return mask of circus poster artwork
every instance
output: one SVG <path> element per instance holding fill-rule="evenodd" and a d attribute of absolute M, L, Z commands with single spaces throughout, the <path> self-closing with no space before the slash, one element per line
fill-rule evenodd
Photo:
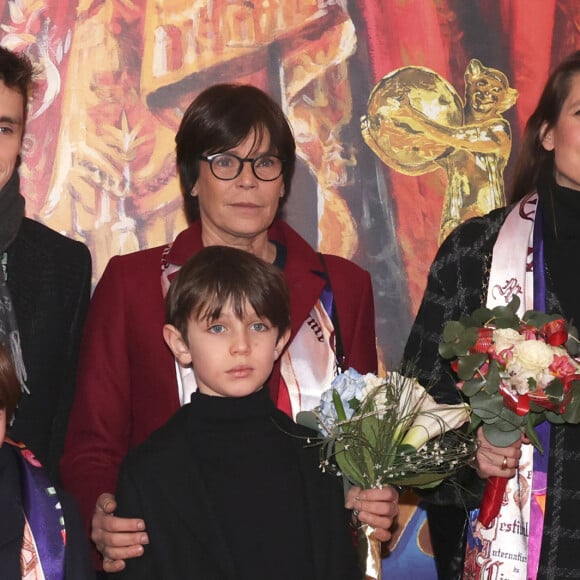
<path fill-rule="evenodd" d="M 165 244 L 187 226 L 175 167 L 174 136 L 185 108 L 200 91 L 217 82 L 251 83 L 265 90 L 281 103 L 296 137 L 298 163 L 284 218 L 317 250 L 349 258 L 371 272 L 374 288 L 378 353 L 383 369 L 397 365 L 425 288 L 429 266 L 440 244 L 458 223 L 507 203 L 514 156 L 524 127 L 552 65 L 580 45 L 580 3 L 569 0 L 295 0 L 0 0 L 0 41 L 5 47 L 28 54 L 38 70 L 20 166 L 27 215 L 70 237 L 87 243 L 93 257 L 93 283 L 97 282 L 111 256 Z M 411 516 L 400 517 L 401 527 L 414 524 Z"/>

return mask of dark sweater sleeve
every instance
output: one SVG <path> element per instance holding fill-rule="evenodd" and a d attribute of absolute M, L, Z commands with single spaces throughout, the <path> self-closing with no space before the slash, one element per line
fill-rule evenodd
<path fill-rule="evenodd" d="M 50 465 L 55 466 L 51 474 L 54 479 L 60 480 L 58 465 L 63 454 L 65 436 L 76 388 L 76 374 L 79 349 L 83 327 L 89 305 L 91 289 L 92 263 L 91 256 L 86 246 L 77 242 L 73 244 L 68 241 L 70 258 L 63 266 L 64 285 L 66 289 L 65 296 L 65 309 L 68 316 L 67 341 L 63 346 L 65 349 L 61 392 L 53 424 L 49 461 Z"/>
<path fill-rule="evenodd" d="M 65 520 L 67 538 L 65 560 L 65 580 L 95 580 L 96 575 L 91 561 L 89 549 L 89 543 L 80 516 L 77 505 L 74 499 L 66 494 L 61 490 L 59 490 L 59 496 L 61 503 Z"/>
<path fill-rule="evenodd" d="M 117 508 L 115 515 L 119 517 L 136 518 L 146 518 L 145 509 L 140 488 L 136 482 L 135 471 L 131 466 L 129 458 L 121 464 L 116 494 Z M 122 571 L 106 575 L 113 580 L 156 580 L 160 577 L 156 570 L 151 545 L 144 545 L 144 553 L 138 557 L 125 560 L 126 567 Z"/>

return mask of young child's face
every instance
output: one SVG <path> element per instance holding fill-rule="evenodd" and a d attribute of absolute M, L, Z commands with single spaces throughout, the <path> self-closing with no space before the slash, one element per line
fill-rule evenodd
<path fill-rule="evenodd" d="M 230 303 L 223 308 L 219 318 L 212 320 L 190 318 L 188 326 L 187 345 L 175 327 L 166 324 L 164 331 L 165 338 L 177 359 L 183 366 L 192 365 L 199 391 L 210 396 L 235 397 L 246 396 L 262 388 L 270 374 L 274 363 L 283 349 L 289 337 L 289 331 L 278 339 L 278 329 L 272 326 L 268 320 L 259 317 L 248 302 L 245 306 L 245 314 L 241 320 L 236 315 Z"/>

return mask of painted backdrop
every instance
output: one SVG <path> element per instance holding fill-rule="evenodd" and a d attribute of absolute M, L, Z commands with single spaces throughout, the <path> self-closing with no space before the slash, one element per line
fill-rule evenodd
<path fill-rule="evenodd" d="M 504 203 L 511 170 L 510 158 L 552 64 L 580 45 L 580 2 L 574 0 L 113 0 L 0 0 L 0 43 L 28 53 L 41 70 L 25 142 L 22 175 L 28 215 L 76 239 L 86 242 L 93 254 L 95 283 L 112 255 L 163 244 L 185 227 L 174 164 L 173 137 L 183 110 L 201 89 L 217 81 L 249 82 L 264 88 L 281 103 L 295 130 L 300 163 L 286 212 L 288 221 L 318 249 L 353 259 L 371 272 L 375 288 L 378 347 L 385 364 L 397 364 L 424 288 L 428 267 L 442 238 L 460 221 Z"/>
<path fill-rule="evenodd" d="M 579 45 L 580 5 L 573 0 L 373 0 L 342 1 L 283 0 L 0 0 L 1 43 L 29 54 L 42 70 L 32 109 L 22 170 L 28 215 L 88 244 L 94 256 L 96 282 L 110 256 L 164 243 L 185 226 L 174 164 L 173 137 L 183 110 L 201 89 L 216 81 L 254 82 L 280 101 L 295 129 L 300 163 L 286 215 L 291 224 L 317 248 L 351 258 L 371 271 L 375 285 L 379 350 L 388 365 L 398 360 L 425 284 L 427 270 L 441 239 L 457 221 L 503 202 L 502 182 L 510 177 L 510 149 L 516 149 L 523 124 L 532 109 L 551 65 Z M 519 96 L 490 112 L 474 110 L 476 82 L 470 71 L 473 61 L 502 74 Z M 427 70 L 440 84 L 404 98 L 381 80 L 404 67 Z M 399 135 L 363 137 L 365 123 L 380 107 L 389 109 L 389 99 L 400 108 L 390 116 L 408 129 Z M 457 147 L 455 130 L 462 125 L 504 140 L 494 151 L 482 151 L 475 137 L 466 147 Z M 428 111 L 429 99 L 445 93 L 453 101 L 435 126 L 426 128 L 416 110 Z M 419 169 L 404 158 L 387 163 L 393 150 L 407 145 L 429 162 Z M 489 181 L 492 192 L 484 204 L 470 190 L 484 188 Z M 453 188 L 465 206 L 453 215 Z M 407 86 L 422 82 L 416 77 L 403 79 Z M 446 148 L 454 153 L 437 159 Z M 465 93 L 471 84 L 471 104 Z"/>

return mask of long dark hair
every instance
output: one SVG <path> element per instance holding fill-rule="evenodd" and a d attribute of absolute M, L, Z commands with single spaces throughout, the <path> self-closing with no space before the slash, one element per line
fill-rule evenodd
<path fill-rule="evenodd" d="M 576 51 L 565 58 L 553 71 L 547 81 L 535 110 L 527 122 L 516 164 L 512 188 L 509 198 L 511 202 L 516 202 L 537 188 L 538 182 L 553 174 L 554 168 L 554 151 L 547 151 L 542 145 L 542 138 L 557 122 L 564 103 L 570 92 L 573 76 L 580 73 L 580 51 Z M 544 132 L 541 128 L 545 124 Z"/>

